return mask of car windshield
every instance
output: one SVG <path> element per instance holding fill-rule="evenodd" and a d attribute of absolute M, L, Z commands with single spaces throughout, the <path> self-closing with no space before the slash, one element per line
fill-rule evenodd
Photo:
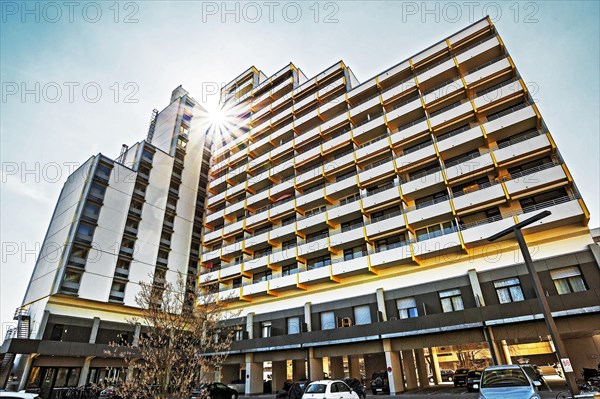
<path fill-rule="evenodd" d="M 468 373 L 468 377 L 471 378 L 476 378 L 480 377 L 481 373 L 480 371 L 471 371 Z"/>
<path fill-rule="evenodd" d="M 322 384 L 313 384 L 309 385 L 306 391 L 306 393 L 325 393 L 326 389 L 326 385 Z"/>
<path fill-rule="evenodd" d="M 487 388 L 511 386 L 528 386 L 529 382 L 525 374 L 521 369 L 514 368 L 512 369 L 501 369 L 485 371 L 483 374 L 482 383 L 482 388 Z"/>

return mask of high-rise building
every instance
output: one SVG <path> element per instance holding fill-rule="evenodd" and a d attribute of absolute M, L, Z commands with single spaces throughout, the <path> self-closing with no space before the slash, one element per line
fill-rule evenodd
<path fill-rule="evenodd" d="M 378 389 L 395 393 L 443 380 L 446 369 L 523 361 L 554 364 L 556 357 L 516 241 L 510 237 L 490 244 L 486 238 L 544 209 L 553 214 L 524 230 L 536 267 L 575 369 L 594 367 L 598 354 L 599 271 L 600 251 L 588 229 L 589 212 L 524 81 L 492 23 L 486 17 L 361 84 L 341 60 L 310 79 L 291 63 L 270 77 L 252 66 L 223 88 L 221 102 L 226 119 L 213 137 L 205 137 L 206 125 L 195 116 L 200 108 L 180 87 L 152 125 L 149 139 L 125 151 L 117 162 L 101 156 L 93 157 L 65 185 L 22 306 L 18 311 L 19 328 L 4 342 L 5 364 L 19 357 L 14 370 L 21 387 L 41 387 L 45 394 L 62 387 L 98 381 L 111 373 L 124 373 L 122 361 L 103 356 L 102 348 L 120 332 L 133 342 L 141 330 L 123 323 L 136 310 L 134 299 L 138 282 L 150 273 L 171 280 L 177 271 L 193 274 L 198 269 L 200 287 L 242 313 L 228 322 L 236 337 L 225 365 L 215 371 L 215 378 L 249 394 L 262 393 L 269 378 L 274 392 L 289 378 L 361 377 Z M 53 245 L 61 249 L 52 262 L 43 249 Z"/>

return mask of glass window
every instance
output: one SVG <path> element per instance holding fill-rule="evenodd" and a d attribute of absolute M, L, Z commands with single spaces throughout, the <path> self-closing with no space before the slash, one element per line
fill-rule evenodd
<path fill-rule="evenodd" d="M 494 286 L 496 289 L 497 295 L 501 304 L 519 301 L 523 301 L 525 299 L 521 288 L 519 278 L 512 278 L 494 282 Z"/>
<path fill-rule="evenodd" d="M 399 317 L 400 319 L 404 319 L 418 317 L 416 302 L 414 298 L 410 297 L 411 298 L 403 298 L 397 300 L 397 306 Z"/>
<path fill-rule="evenodd" d="M 439 292 L 443 313 L 444 311 L 446 313 L 465 309 L 464 308 L 460 289 L 453 289 L 455 290 L 450 290 Z"/>
<path fill-rule="evenodd" d="M 288 318 L 287 319 L 287 333 L 290 334 L 296 334 L 301 332 L 300 329 L 300 318 L 298 317 L 290 317 Z"/>
<path fill-rule="evenodd" d="M 333 311 L 326 311 L 320 313 L 321 329 L 322 330 L 335 329 L 336 327 L 336 322 L 335 315 Z"/>
<path fill-rule="evenodd" d="M 570 266 L 550 271 L 550 274 L 559 295 L 578 292 L 586 291 L 587 287 L 583 279 L 580 268 L 577 266 Z"/>
<path fill-rule="evenodd" d="M 363 305 L 359 306 L 353 307 L 354 313 L 355 324 L 358 325 L 370 324 L 371 322 L 371 317 L 370 306 L 368 305 Z"/>
<path fill-rule="evenodd" d="M 270 321 L 266 321 L 261 323 L 261 337 L 271 337 L 271 323 Z"/>

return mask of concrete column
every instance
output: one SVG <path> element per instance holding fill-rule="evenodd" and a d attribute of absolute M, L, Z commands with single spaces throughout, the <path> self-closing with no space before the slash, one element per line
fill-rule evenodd
<path fill-rule="evenodd" d="M 395 395 L 404 391 L 404 383 L 402 373 L 401 361 L 400 357 L 399 352 L 393 350 L 391 346 L 391 342 L 388 338 L 383 341 L 383 346 L 385 355 L 386 365 L 388 376 L 389 386 L 391 395 Z"/>
<path fill-rule="evenodd" d="M 134 334 L 132 342 L 132 346 L 136 347 L 138 346 L 141 333 L 141 325 L 140 323 L 136 323 L 135 326 Z"/>
<path fill-rule="evenodd" d="M 312 319 L 311 315 L 312 311 L 312 307 L 310 302 L 306 302 L 304 306 L 304 319 L 307 326 L 307 331 L 312 331 Z M 301 328 L 299 332 L 302 332 Z"/>
<path fill-rule="evenodd" d="M 385 306 L 385 301 L 383 288 L 379 288 L 376 290 L 376 294 L 378 311 L 381 312 L 382 318 L 381 322 L 382 321 L 387 321 L 387 314 Z"/>
<path fill-rule="evenodd" d="M 505 363 L 509 365 L 512 364 L 512 361 L 509 348 L 507 342 L 504 340 L 501 341 L 502 350 L 504 357 Z"/>
<path fill-rule="evenodd" d="M 254 321 L 254 314 L 255 313 L 251 312 L 247 314 L 246 319 L 246 330 L 248 334 L 248 338 L 251 339 L 255 338 L 253 337 L 254 327 L 253 329 Z"/>
<path fill-rule="evenodd" d="M 92 329 L 90 335 L 89 342 L 90 344 L 94 344 L 96 341 L 96 339 L 100 325 L 100 318 L 95 317 L 93 320 L 93 324 Z"/>
<path fill-rule="evenodd" d="M 441 371 L 439 365 L 439 360 L 437 354 L 437 348 L 433 347 L 429 349 L 431 359 L 431 363 L 433 371 L 433 377 L 436 384 L 438 384 L 442 382 Z"/>
<path fill-rule="evenodd" d="M 324 378 L 323 367 L 323 358 L 319 358 L 314 356 L 314 348 L 310 347 L 309 350 L 310 374 L 309 379 L 314 381 L 316 380 L 320 380 Z"/>
<path fill-rule="evenodd" d="M 485 302 L 482 290 L 478 279 L 476 270 L 474 269 L 468 270 L 468 275 L 470 282 L 471 287 L 478 307 L 482 307 L 485 306 Z"/>
<path fill-rule="evenodd" d="M 252 353 L 246 353 L 246 362 L 245 395 L 247 396 L 255 394 L 263 394 L 263 362 L 254 362 L 253 355 Z"/>
<path fill-rule="evenodd" d="M 42 319 L 37 327 L 37 333 L 35 339 L 43 339 L 43 337 L 48 320 L 50 315 L 50 311 L 46 310 L 45 310 L 43 314 Z M 34 327 L 33 325 L 32 328 Z"/>
<path fill-rule="evenodd" d="M 287 368 L 286 361 L 272 361 L 272 391 L 276 394 L 280 390 L 281 390 L 284 384 L 287 379 Z"/>
<path fill-rule="evenodd" d="M 90 364 L 94 356 L 88 356 L 84 359 L 84 363 L 79 377 L 78 386 L 82 386 L 86 384 L 90 366 Z"/>
<path fill-rule="evenodd" d="M 414 389 L 418 388 L 413 351 L 409 349 L 410 350 L 402 350 L 402 370 L 403 368 L 406 384 L 406 388 L 410 390 L 410 389 Z"/>
<path fill-rule="evenodd" d="M 306 363 L 304 359 L 295 359 L 297 360 L 293 360 L 292 369 L 293 380 L 296 381 L 304 379 L 306 379 Z"/>
<path fill-rule="evenodd" d="M 427 364 L 423 349 L 415 349 L 416 361 L 420 387 L 429 387 L 429 376 Z"/>
<path fill-rule="evenodd" d="M 330 378 L 335 379 L 342 379 L 346 376 L 344 374 L 343 357 L 339 356 L 340 357 L 331 357 L 329 358 L 330 362 Z"/>
<path fill-rule="evenodd" d="M 26 389 L 27 382 L 29 378 L 29 376 L 34 360 L 38 355 L 39 354 L 33 353 L 27 357 L 25 364 L 20 381 L 19 382 L 18 391 L 20 391 Z M 25 356 L 27 355 L 22 355 Z"/>
<path fill-rule="evenodd" d="M 349 377 L 353 377 L 359 379 L 359 381 L 361 376 L 360 373 L 360 365 L 359 360 L 360 360 L 358 355 L 349 355 L 348 357 Z"/>

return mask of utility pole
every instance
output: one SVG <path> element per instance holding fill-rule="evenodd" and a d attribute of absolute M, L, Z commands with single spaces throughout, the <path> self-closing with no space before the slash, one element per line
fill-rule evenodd
<path fill-rule="evenodd" d="M 562 341 L 557 327 L 554 320 L 546 297 L 537 273 L 534 266 L 529 250 L 521 230 L 524 227 L 534 223 L 548 216 L 552 213 L 546 210 L 496 234 L 488 238 L 488 241 L 494 241 L 504 236 L 514 233 L 523 256 L 526 267 L 533 283 L 534 289 L 543 314 L 546 325 L 549 331 L 554 344 L 559 362 L 562 364 L 563 359 L 568 361 L 567 351 Z M 580 394 L 578 389 L 573 371 L 567 372 L 565 369 L 565 377 L 569 391 L 573 395 Z"/>

